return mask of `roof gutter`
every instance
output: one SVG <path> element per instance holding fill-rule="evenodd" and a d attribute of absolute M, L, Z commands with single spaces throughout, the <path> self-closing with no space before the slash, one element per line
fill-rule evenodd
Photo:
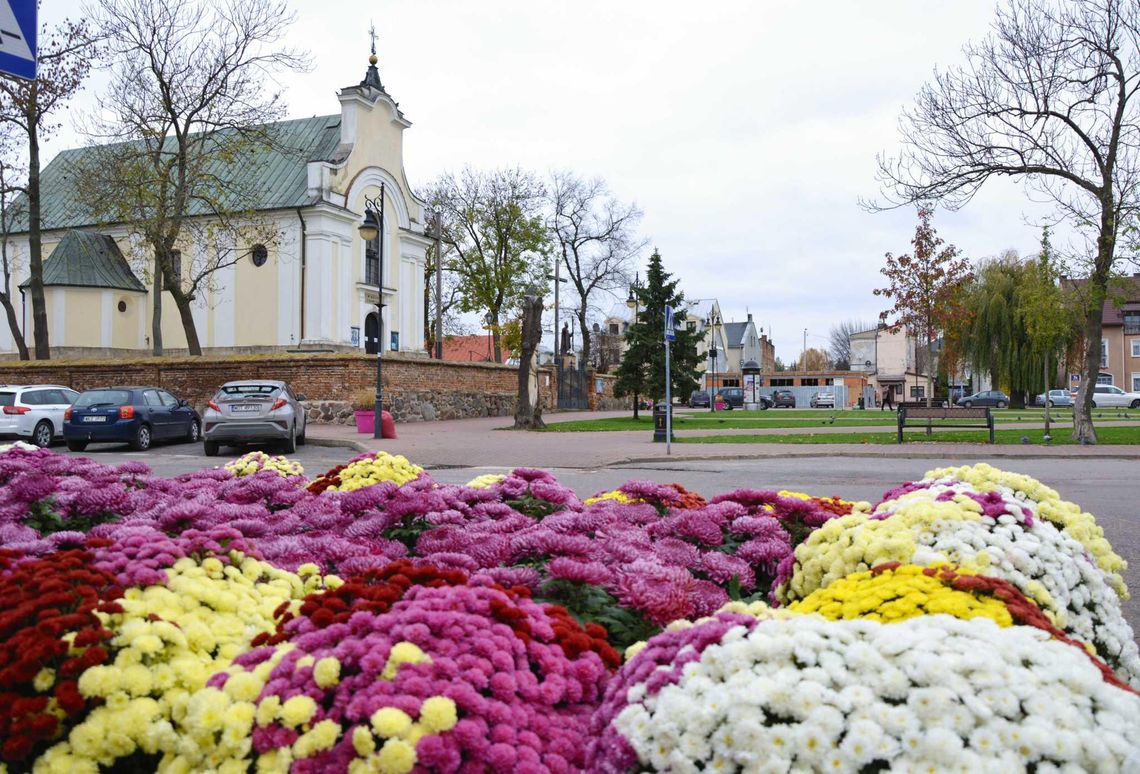
<path fill-rule="evenodd" d="M 300 337 L 298 343 L 299 346 L 305 339 L 305 304 L 306 282 L 307 267 L 306 244 L 306 223 L 300 207 L 297 207 L 296 212 L 300 221 L 301 233 L 300 259 L 301 263 L 300 290 Z"/>

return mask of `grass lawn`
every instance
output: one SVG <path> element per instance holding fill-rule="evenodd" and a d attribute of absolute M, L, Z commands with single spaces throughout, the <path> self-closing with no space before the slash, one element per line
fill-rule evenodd
<path fill-rule="evenodd" d="M 896 432 L 867 432 L 863 433 L 829 433 L 786 435 L 767 434 L 676 437 L 673 443 L 746 443 L 822 444 L 827 443 L 854 444 L 896 444 Z M 1075 443 L 1071 438 L 1071 426 L 1065 425 L 1053 428 L 1051 441 L 1047 444 L 1042 440 L 1043 431 L 1039 429 L 1014 430 L 995 430 L 995 443 L 1019 445 L 1023 436 L 1028 437 L 1031 445 L 1067 445 Z M 908 428 L 903 437 L 908 442 L 920 443 L 927 442 L 986 443 L 988 436 L 986 429 L 968 430 L 936 430 L 929 438 L 922 429 L 912 431 Z M 1098 442 L 1103 445 L 1131 445 L 1140 444 L 1140 426 L 1110 426 L 1097 428 Z"/>
<path fill-rule="evenodd" d="M 781 410 L 713 412 L 701 411 L 673 411 L 673 426 L 678 430 L 764 429 L 771 428 L 809 428 L 825 426 L 848 427 L 880 426 L 895 427 L 897 422 L 895 413 L 876 410 Z M 554 422 L 547 425 L 545 431 L 552 432 L 643 431 L 652 429 L 652 412 L 644 411 L 636 421 L 632 416 L 593 420 Z M 996 423 L 1039 423 L 1043 421 L 1043 409 L 993 410 Z M 1114 409 L 1093 409 L 1093 420 L 1140 420 L 1140 410 Z M 1071 424 L 1071 411 L 1054 409 L 1051 413 L 1052 421 L 1058 424 Z"/>

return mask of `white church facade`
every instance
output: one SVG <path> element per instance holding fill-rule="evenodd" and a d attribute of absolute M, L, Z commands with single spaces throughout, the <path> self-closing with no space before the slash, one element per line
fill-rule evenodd
<path fill-rule="evenodd" d="M 193 302 L 193 316 L 204 353 L 319 349 L 424 352 L 424 262 L 431 241 L 425 234 L 425 204 L 411 191 L 403 167 L 403 132 L 411 125 L 381 85 L 373 56 L 364 81 L 339 91 L 340 113 L 278 122 L 267 127 L 289 152 L 262 151 L 230 173 L 256 176 L 258 200 L 250 209 L 261 238 L 231 237 L 227 248 L 239 259 L 215 273 Z M 152 304 L 149 276 L 152 257 L 127 225 L 90 223 L 70 182 L 84 149 L 61 152 L 42 172 L 42 217 L 45 296 L 51 349 L 56 357 L 133 357 L 151 352 Z M 28 234 L 9 234 L 9 255 L 14 267 L 13 297 L 29 345 L 32 338 L 32 303 L 27 287 Z M 185 351 L 186 337 L 171 294 L 163 293 L 161 328 L 165 352 Z M 366 244 L 359 232 L 367 202 L 377 203 L 383 191 L 383 227 L 377 239 Z M 7 325 L 0 325 L 0 355 L 17 352 Z M 180 260 L 193 263 L 202 245 L 179 243 Z"/>

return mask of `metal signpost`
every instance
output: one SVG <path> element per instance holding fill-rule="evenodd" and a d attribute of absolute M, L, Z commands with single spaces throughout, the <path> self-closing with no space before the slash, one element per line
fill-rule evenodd
<path fill-rule="evenodd" d="M 672 436 L 671 417 L 671 369 L 670 364 L 671 342 L 676 338 L 671 326 L 672 318 L 672 307 L 665 306 L 666 313 L 665 318 L 666 323 L 664 344 L 665 348 L 665 417 L 666 439 L 666 454 L 671 455 L 671 440 Z"/>
<path fill-rule="evenodd" d="M 36 60 L 37 40 L 37 0 L 0 0 L 0 72 L 27 80 L 35 80 L 37 76 Z"/>

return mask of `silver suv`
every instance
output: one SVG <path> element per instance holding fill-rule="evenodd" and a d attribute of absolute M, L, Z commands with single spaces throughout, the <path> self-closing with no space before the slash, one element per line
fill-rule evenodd
<path fill-rule="evenodd" d="M 0 435 L 21 437 L 40 447 L 48 447 L 53 440 L 62 438 L 64 414 L 78 396 L 78 392 L 65 386 L 48 384 L 44 385 L 0 385 Z"/>
<path fill-rule="evenodd" d="M 305 444 L 306 419 L 304 407 L 299 404 L 306 399 L 304 395 L 294 395 L 285 382 L 274 380 L 245 380 L 225 383 L 208 403 L 203 418 L 204 453 L 208 456 L 216 456 L 221 445 L 235 446 L 248 443 L 278 442 L 286 454 L 294 453 L 297 445 Z"/>

